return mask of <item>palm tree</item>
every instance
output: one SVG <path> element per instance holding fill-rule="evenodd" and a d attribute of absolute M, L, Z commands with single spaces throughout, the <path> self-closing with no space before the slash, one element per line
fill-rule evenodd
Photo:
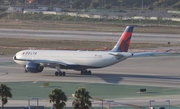
<path fill-rule="evenodd" d="M 53 89 L 51 94 L 49 94 L 50 103 L 53 102 L 53 108 L 56 109 L 63 109 L 63 107 L 67 104 L 64 102 L 67 102 L 67 97 L 63 91 L 60 89 L 57 88 Z"/>
<path fill-rule="evenodd" d="M 88 99 L 92 98 L 89 94 L 89 92 L 88 92 L 84 87 L 80 88 L 74 92 L 76 93 L 74 94 L 76 98 L 73 102 L 72 104 L 73 104 L 74 109 L 89 109 L 87 108 L 92 106 L 90 105 L 92 105 L 90 100 Z"/>
<path fill-rule="evenodd" d="M 4 106 L 8 101 L 7 97 L 8 98 L 12 98 L 11 90 L 12 89 L 8 87 L 4 84 L 1 84 L 0 87 L 0 93 L 2 106 L 2 109 L 4 109 Z"/>

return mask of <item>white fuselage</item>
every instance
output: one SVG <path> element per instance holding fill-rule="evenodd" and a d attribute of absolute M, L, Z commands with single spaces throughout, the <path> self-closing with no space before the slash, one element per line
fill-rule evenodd
<path fill-rule="evenodd" d="M 117 52 L 105 51 L 75 51 L 57 50 L 24 50 L 17 53 L 16 53 L 14 61 L 19 64 L 21 65 L 25 65 L 28 63 L 26 62 L 40 60 L 48 62 L 49 61 L 54 62 L 52 61 L 57 62 L 64 63 L 69 65 L 73 65 L 86 66 L 90 68 L 100 68 L 109 66 L 117 63 L 132 56 L 132 53 L 125 52 L 121 52 L 122 56 L 123 57 L 118 58 L 114 55 L 110 54 L 112 53 L 116 53 Z M 119 53 L 118 51 L 117 53 Z"/>

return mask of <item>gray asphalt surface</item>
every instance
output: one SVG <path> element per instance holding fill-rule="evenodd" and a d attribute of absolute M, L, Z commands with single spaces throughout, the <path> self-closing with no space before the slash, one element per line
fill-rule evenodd
<path fill-rule="evenodd" d="M 4 37 L 19 38 L 37 38 L 63 40 L 83 40 L 100 41 L 111 41 L 116 42 L 119 38 L 122 33 L 118 32 L 117 33 L 109 32 L 94 32 L 76 31 L 57 31 L 51 30 L 53 31 L 47 30 L 33 30 L 23 29 L 25 30 L 17 29 L 0 29 L 0 37 Z M 179 43 L 180 35 L 176 34 L 158 34 L 140 33 L 133 33 L 132 42 L 150 43 L 163 43 L 167 44 L 167 42 L 175 43 Z"/>
<path fill-rule="evenodd" d="M 16 64 L 12 64 L 13 60 L 12 61 L 12 56 L 0 56 L 0 62 L 2 63 L 0 66 L 0 82 L 4 82 L 27 81 L 48 81 L 71 82 L 84 82 L 97 83 L 120 84 L 134 85 L 153 86 L 158 86 L 179 88 L 180 84 L 179 66 L 180 60 L 180 56 L 169 56 L 153 57 L 131 58 L 124 61 L 115 65 L 106 68 L 98 69 L 92 69 L 93 74 L 89 76 L 85 75 L 80 75 L 80 72 L 69 70 L 66 71 L 67 74 L 66 77 L 55 77 L 54 75 L 55 69 L 45 68 L 43 72 L 38 74 L 24 73 L 24 68 Z M 58 40 L 67 39 L 95 40 L 104 41 L 114 41 L 116 42 L 119 37 L 120 33 L 112 33 L 90 32 L 82 32 L 52 31 L 46 31 L 40 30 L 42 31 L 26 30 L 20 30 L 12 29 L 14 30 L 4 29 L 0 29 L 0 37 L 15 37 L 19 38 L 24 37 L 35 38 L 60 39 Z M 170 40 L 178 44 L 179 39 L 179 35 L 165 34 L 167 35 L 161 34 L 139 34 L 135 33 L 133 36 L 132 42 L 150 42 L 165 43 Z M 179 96 L 166 96 L 168 97 L 139 98 L 139 101 L 135 98 L 117 99 L 125 103 L 129 103 L 140 105 L 148 105 L 148 101 L 152 99 L 156 99 L 158 101 L 162 101 L 167 99 L 171 100 L 171 104 L 179 104 Z M 20 100 L 21 104 L 17 101 L 10 100 L 8 105 L 27 105 L 27 101 L 21 101 Z M 48 101 L 40 101 L 42 105 L 46 106 Z M 67 104 L 71 107 L 71 102 Z"/>
<path fill-rule="evenodd" d="M 179 68 L 180 56 L 173 56 L 151 57 L 135 58 L 131 58 L 124 61 L 115 65 L 106 68 L 100 69 L 92 69 L 93 74 L 89 76 L 87 75 L 80 75 L 80 72 L 75 71 L 71 70 L 67 70 L 66 73 L 67 73 L 66 77 L 55 77 L 54 75 L 55 69 L 45 68 L 43 72 L 38 74 L 26 73 L 22 72 L 24 71 L 23 67 L 20 66 L 14 63 L 12 63 L 12 57 L 5 57 L 1 56 L 0 59 L 1 63 L 5 63 L 0 65 L 0 82 L 32 81 L 47 81 L 70 82 L 76 82 L 95 83 L 116 84 L 135 85 L 164 87 L 168 87 L 179 88 L 180 86 L 179 82 L 180 84 Z M 164 104 L 162 102 L 166 100 L 171 100 L 171 104 L 178 104 L 179 102 L 179 98 L 180 96 L 172 96 L 168 95 L 170 96 L 152 97 L 139 98 L 137 101 L 137 98 L 123 98 L 115 99 L 116 102 L 128 103 L 138 105 L 144 106 L 145 105 L 149 105 L 149 100 L 155 100 L 160 102 L 160 104 Z M 9 104 L 6 106 L 19 105 L 27 105 L 27 101 L 15 100 L 10 100 Z M 41 105 L 47 106 L 51 106 L 51 105 L 48 100 L 43 100 L 39 101 Z M 71 106 L 72 101 L 69 101 L 66 105 Z"/>
<path fill-rule="evenodd" d="M 54 77 L 54 72 L 57 70 L 49 68 L 45 68 L 43 72 L 41 73 L 34 74 L 30 73 L 23 73 L 24 71 L 23 67 L 13 63 L 12 57 L 0 57 L 1 64 L 0 67 L 0 82 L 4 82 L 25 81 L 57 81 L 62 82 L 60 81 L 73 82 L 80 82 L 101 83 L 122 84 L 136 85 L 155 86 L 174 87 L 178 87 L 180 86 L 179 81 L 180 83 L 179 68 L 180 56 L 163 56 L 159 57 L 148 57 L 134 58 L 130 58 L 124 61 L 109 67 L 104 68 L 100 69 L 91 69 L 93 74 L 94 75 L 80 75 L 80 72 L 71 70 L 65 70 L 67 74 L 66 77 Z"/>

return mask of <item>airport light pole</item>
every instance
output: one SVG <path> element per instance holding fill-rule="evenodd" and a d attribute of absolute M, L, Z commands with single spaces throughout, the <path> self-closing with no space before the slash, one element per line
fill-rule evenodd
<path fill-rule="evenodd" d="M 26 4 L 28 4 L 26 2 L 28 1 L 25 0 L 25 4 L 24 4 L 26 8 Z"/>
<path fill-rule="evenodd" d="M 102 10 L 103 8 L 103 4 L 104 0 L 102 0 Z"/>
<path fill-rule="evenodd" d="M 103 109 L 103 98 L 102 100 L 102 109 Z"/>
<path fill-rule="evenodd" d="M 168 109 L 170 109 L 170 100 L 166 100 L 167 103 L 168 101 Z"/>
<path fill-rule="evenodd" d="M 70 0 L 70 7 L 72 10 L 72 0 Z"/>
<path fill-rule="evenodd" d="M 65 9 L 66 7 L 66 0 L 65 1 Z"/>
<path fill-rule="evenodd" d="M 106 0 L 104 0 L 104 8 L 106 5 Z"/>
<path fill-rule="evenodd" d="M 109 104 L 109 109 L 110 109 L 110 103 L 115 101 L 113 100 L 106 100 Z"/>
<path fill-rule="evenodd" d="M 142 11 L 143 13 L 143 9 L 144 1 L 142 0 Z"/>
<path fill-rule="evenodd" d="M 28 99 L 28 103 L 29 109 L 31 109 L 31 106 L 30 101 L 33 100 L 37 100 L 37 106 L 40 104 L 38 103 L 39 101 L 37 97 L 31 97 Z"/>
<path fill-rule="evenodd" d="M 150 100 L 149 103 L 149 108 L 151 108 L 151 103 L 156 101 L 154 100 Z"/>

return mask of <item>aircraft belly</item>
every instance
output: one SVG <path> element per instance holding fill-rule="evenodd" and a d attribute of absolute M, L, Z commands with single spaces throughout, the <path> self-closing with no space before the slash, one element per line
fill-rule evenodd
<path fill-rule="evenodd" d="M 27 63 L 27 61 L 15 60 L 14 60 L 17 64 L 22 65 L 26 65 Z"/>
<path fill-rule="evenodd" d="M 73 60 L 75 61 L 73 62 L 79 64 L 77 65 L 87 66 L 95 68 L 100 68 L 115 64 L 116 63 L 120 61 L 118 60 L 113 57 L 107 57 L 105 58 L 85 58 Z"/>
<path fill-rule="evenodd" d="M 116 59 L 114 58 L 115 57 L 111 58 L 104 60 L 102 66 L 105 67 L 116 64 L 116 63 L 120 62 L 120 61 Z"/>

